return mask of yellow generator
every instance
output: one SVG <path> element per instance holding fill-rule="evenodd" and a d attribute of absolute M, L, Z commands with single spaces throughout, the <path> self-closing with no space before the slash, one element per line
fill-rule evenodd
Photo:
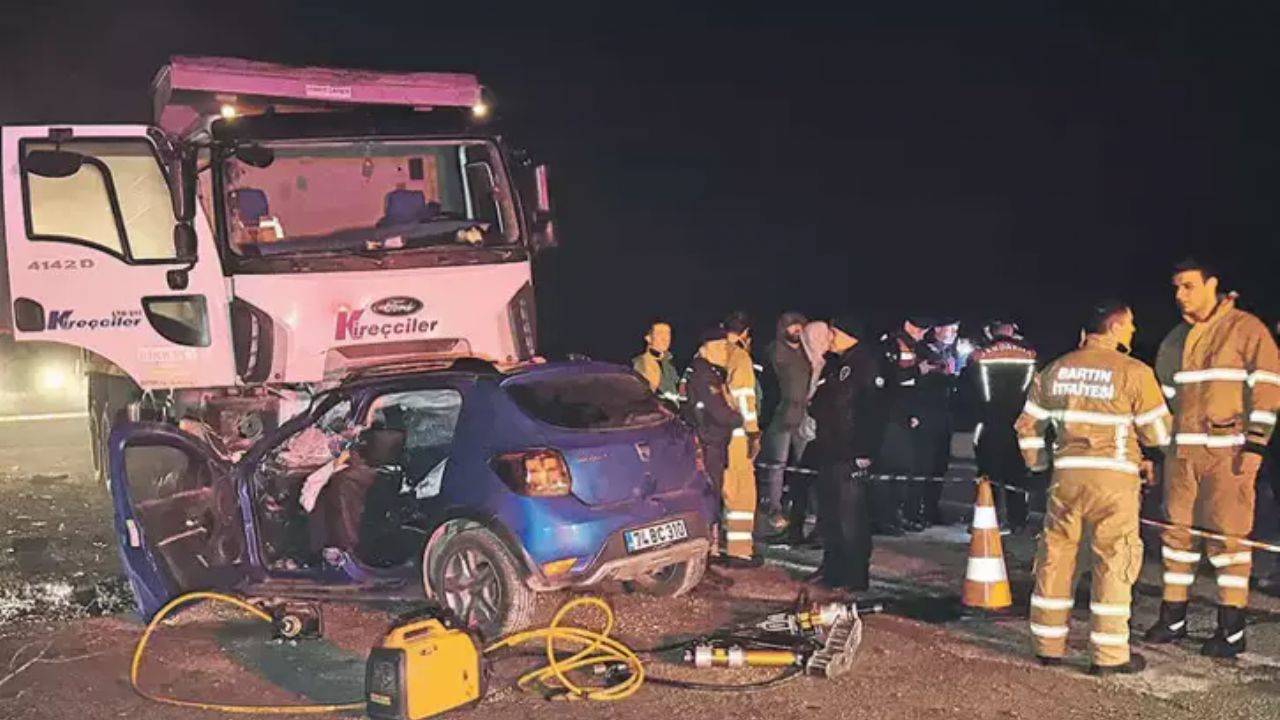
<path fill-rule="evenodd" d="M 392 720 L 421 720 L 480 700 L 486 690 L 487 668 L 476 639 L 465 630 L 453 627 L 439 617 L 428 617 L 395 627 L 387 635 L 381 645 L 371 650 L 366 669 L 366 689 L 367 711 L 370 718 Z"/>

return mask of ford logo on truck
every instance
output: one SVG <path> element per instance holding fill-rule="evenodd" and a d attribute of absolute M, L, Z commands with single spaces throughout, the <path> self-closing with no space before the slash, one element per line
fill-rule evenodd
<path fill-rule="evenodd" d="M 395 317 L 414 314 L 423 308 L 423 303 L 418 299 L 406 296 L 393 296 L 379 300 L 371 305 L 370 309 L 378 315 Z"/>

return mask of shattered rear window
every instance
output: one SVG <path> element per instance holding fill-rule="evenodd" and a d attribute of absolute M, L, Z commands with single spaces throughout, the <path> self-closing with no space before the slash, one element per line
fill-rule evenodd
<path fill-rule="evenodd" d="M 617 429 L 647 426 L 665 421 L 671 416 L 639 378 L 625 374 L 593 374 L 532 379 L 506 385 L 505 390 L 525 413 L 536 419 L 562 428 L 592 430 Z"/>

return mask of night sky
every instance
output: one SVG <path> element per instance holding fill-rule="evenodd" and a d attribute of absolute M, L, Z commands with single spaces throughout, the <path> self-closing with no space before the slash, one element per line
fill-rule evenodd
<path fill-rule="evenodd" d="M 629 3 L 587 5 L 446 3 L 342 3 L 343 11 L 287 2 L 167 4 L 39 2 L 28 12 L 6 10 L 0 22 L 0 122 L 148 120 L 148 83 L 170 54 L 230 55 L 295 64 L 476 72 L 492 92 L 507 136 L 551 164 L 562 248 L 537 264 L 543 348 L 622 360 L 637 351 L 646 319 L 659 314 L 675 322 L 678 352 L 688 354 L 696 331 L 736 306 L 752 311 L 765 338 L 782 308 L 819 313 L 854 310 L 883 325 L 903 311 L 951 314 L 975 321 L 995 313 L 1017 317 L 1031 339 L 1052 352 L 1071 345 L 1082 309 L 1098 295 L 1127 297 L 1139 311 L 1139 354 L 1148 354 L 1174 321 L 1166 267 L 1188 251 L 1216 260 L 1249 306 L 1273 321 L 1280 307 L 1276 289 L 1280 129 L 1278 23 L 1269 3 L 878 2 L 893 9 L 821 10 L 794 3 L 734 3 L 717 10 Z"/>

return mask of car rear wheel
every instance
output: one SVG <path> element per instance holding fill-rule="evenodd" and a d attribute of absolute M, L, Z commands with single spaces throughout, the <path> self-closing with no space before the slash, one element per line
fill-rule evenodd
<path fill-rule="evenodd" d="M 482 528 L 471 528 L 457 533 L 443 540 L 443 545 L 430 555 L 426 573 L 429 595 L 452 611 L 459 621 L 489 640 L 530 625 L 535 607 L 535 593 L 524 582 L 514 558 L 499 539 L 491 532 Z"/>
<path fill-rule="evenodd" d="M 705 573 L 707 560 L 706 556 L 699 556 L 684 562 L 671 564 L 632 581 L 634 587 L 647 594 L 664 597 L 679 597 L 691 591 L 701 580 Z"/>

